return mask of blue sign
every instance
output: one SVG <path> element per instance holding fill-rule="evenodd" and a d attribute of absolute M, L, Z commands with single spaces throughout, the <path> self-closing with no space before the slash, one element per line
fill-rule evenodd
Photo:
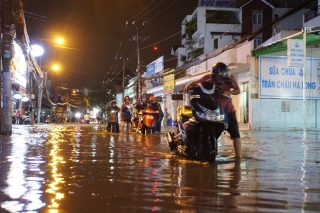
<path fill-rule="evenodd" d="M 235 4 L 234 0 L 199 0 L 199 6 L 202 7 L 229 7 L 233 8 L 235 5 Z"/>
<path fill-rule="evenodd" d="M 147 65 L 146 72 L 146 77 L 150 77 L 154 75 L 155 73 L 155 71 L 156 67 L 154 63 L 153 64 Z"/>

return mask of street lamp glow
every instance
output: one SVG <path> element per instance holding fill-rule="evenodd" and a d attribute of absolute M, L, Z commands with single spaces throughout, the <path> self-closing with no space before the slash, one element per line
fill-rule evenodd
<path fill-rule="evenodd" d="M 36 57 L 39 56 L 43 55 L 44 51 L 45 50 L 41 47 L 43 46 L 37 45 L 31 45 L 31 54 Z"/>
<path fill-rule="evenodd" d="M 53 67 L 53 71 L 54 69 L 56 71 L 60 69 L 60 66 L 58 65 L 53 65 L 52 69 Z"/>
<path fill-rule="evenodd" d="M 65 42 L 64 41 L 62 38 L 58 38 L 55 40 L 57 44 L 61 44 Z"/>

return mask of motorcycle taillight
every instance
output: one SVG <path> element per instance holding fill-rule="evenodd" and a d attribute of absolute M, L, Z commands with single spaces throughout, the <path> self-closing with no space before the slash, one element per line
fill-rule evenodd
<path fill-rule="evenodd" d="M 146 119 L 154 119 L 154 116 L 150 115 L 146 115 Z"/>

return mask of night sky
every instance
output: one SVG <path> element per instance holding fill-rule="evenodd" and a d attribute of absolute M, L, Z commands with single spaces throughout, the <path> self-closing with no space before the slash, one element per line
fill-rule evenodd
<path fill-rule="evenodd" d="M 44 70 L 49 70 L 49 79 L 51 74 L 53 78 L 60 79 L 68 82 L 70 88 L 80 88 L 96 83 L 101 84 L 104 78 L 113 77 L 122 70 L 123 61 L 120 56 L 129 58 L 125 68 L 135 72 L 137 66 L 136 41 L 129 41 L 137 32 L 136 28 L 130 23 L 135 20 L 139 25 L 140 36 L 149 37 L 145 42 L 140 45 L 141 50 L 140 55 L 141 64 L 146 65 L 162 55 L 165 57 L 165 68 L 176 67 L 177 59 L 171 60 L 174 56 L 171 56 L 171 49 L 172 45 L 179 45 L 181 42 L 180 37 L 181 23 L 185 16 L 191 14 L 197 6 L 197 0 L 50 0 L 22 0 L 25 13 L 26 23 L 29 36 L 34 43 L 38 42 L 41 38 L 46 51 L 41 60 L 41 65 Z M 59 36 L 65 38 L 64 48 L 57 47 L 53 46 L 51 41 Z M 50 67 L 55 63 L 60 64 L 61 70 L 57 73 L 53 73 Z M 159 48 L 157 51 L 152 50 L 155 45 Z M 127 20 L 129 22 L 128 26 L 124 27 Z M 147 21 L 146 25 L 142 26 L 144 21 Z"/>

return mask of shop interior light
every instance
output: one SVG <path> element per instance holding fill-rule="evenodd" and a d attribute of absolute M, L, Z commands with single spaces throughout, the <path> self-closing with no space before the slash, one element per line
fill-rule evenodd
<path fill-rule="evenodd" d="M 24 95 L 21 99 L 22 102 L 26 102 L 30 100 L 29 97 L 25 96 Z"/>
<path fill-rule="evenodd" d="M 18 100 L 22 98 L 22 95 L 20 93 L 16 93 L 13 95 L 14 99 L 18 99 Z"/>

